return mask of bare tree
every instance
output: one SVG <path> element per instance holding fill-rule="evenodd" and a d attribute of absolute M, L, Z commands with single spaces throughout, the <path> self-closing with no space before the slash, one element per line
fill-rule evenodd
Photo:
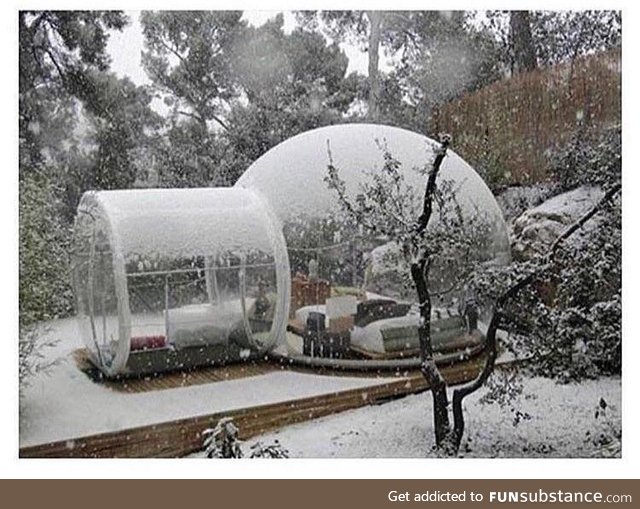
<path fill-rule="evenodd" d="M 425 171 L 427 178 L 420 217 L 413 222 L 409 218 L 414 209 L 411 190 L 405 186 L 399 164 L 386 150 L 383 172 L 371 176 L 372 182 L 362 186 L 362 193 L 353 200 L 347 195 L 345 183 L 339 178 L 339 171 L 333 164 L 330 148 L 328 174 L 325 180 L 330 188 L 337 193 L 340 205 L 348 217 L 374 235 L 391 239 L 399 245 L 402 257 L 407 265 L 418 300 L 420 319 L 418 330 L 422 372 L 429 385 L 433 400 L 433 417 L 436 449 L 444 455 L 454 455 L 458 452 L 464 432 L 465 424 L 462 405 L 465 398 L 483 386 L 493 371 L 498 351 L 497 331 L 505 324 L 505 306 L 522 290 L 536 281 L 554 262 L 553 258 L 560 245 L 570 237 L 603 208 L 620 190 L 620 185 L 612 187 L 598 204 L 561 235 L 540 262 L 532 265 L 530 271 L 509 285 L 496 300 L 486 335 L 484 350 L 484 364 L 478 376 L 470 383 L 453 391 L 451 406 L 449 402 L 447 383 L 435 362 L 431 331 L 432 301 L 434 290 L 430 274 L 439 256 L 461 256 L 463 245 L 470 252 L 479 245 L 469 238 L 469 232 L 478 230 L 477 225 L 468 224 L 479 218 L 467 218 L 466 226 L 455 198 L 455 191 L 437 180 L 451 140 L 448 135 L 443 135 L 429 169 Z M 468 267 L 480 268 L 477 259 L 463 255 L 463 269 L 455 272 L 459 283 L 451 288 L 460 288 L 470 273 Z M 438 223 L 432 222 L 434 210 L 438 210 Z M 454 421 L 452 426 L 449 411 Z"/>
<path fill-rule="evenodd" d="M 385 164 L 382 173 L 372 175 L 372 182 L 364 185 L 361 194 L 353 201 L 346 195 L 346 187 L 333 163 L 329 149 L 330 165 L 325 180 L 331 189 L 337 192 L 340 204 L 348 217 L 372 234 L 390 240 L 399 246 L 399 263 L 403 262 L 409 273 L 418 298 L 420 321 L 418 332 L 421 356 L 421 370 L 431 389 L 434 403 L 434 426 L 437 448 L 454 454 L 460 442 L 451 440 L 452 435 L 448 408 L 447 385 L 435 362 L 431 333 L 432 298 L 435 284 L 429 279 L 438 259 L 456 259 L 461 265 L 455 269 L 454 284 L 443 292 L 450 293 L 459 289 L 458 285 L 476 261 L 471 254 L 478 243 L 474 241 L 472 232 L 477 232 L 480 238 L 486 231 L 481 215 L 477 214 L 475 227 L 465 227 L 465 220 L 455 197 L 455 189 L 446 181 L 437 185 L 438 176 L 450 142 L 449 135 L 443 135 L 430 167 L 423 170 L 427 177 L 420 216 L 414 220 L 415 201 L 412 189 L 407 186 L 400 171 L 401 165 L 387 150 L 384 154 Z M 431 225 L 432 216 L 437 209 L 438 222 Z"/>

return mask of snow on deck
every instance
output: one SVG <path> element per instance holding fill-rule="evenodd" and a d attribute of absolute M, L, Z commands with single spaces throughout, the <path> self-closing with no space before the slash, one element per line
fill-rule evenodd
<path fill-rule="evenodd" d="M 168 421 L 183 418 L 308 397 L 340 391 L 386 383 L 389 379 L 337 377 L 314 375 L 283 371 L 243 379 L 140 393 L 122 393 L 90 380 L 76 365 L 70 354 L 82 345 L 75 318 L 49 322 L 48 337 L 59 339 L 59 344 L 46 351 L 48 357 L 60 360 L 48 375 L 39 375 L 21 394 L 20 423 L 20 443 L 21 447 Z"/>

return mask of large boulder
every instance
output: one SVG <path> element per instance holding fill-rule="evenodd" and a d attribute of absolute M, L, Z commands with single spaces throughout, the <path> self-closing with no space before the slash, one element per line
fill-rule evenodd
<path fill-rule="evenodd" d="M 512 233 L 512 253 L 514 258 L 518 260 L 527 260 L 538 254 L 546 252 L 554 241 L 559 237 L 564 230 L 592 208 L 605 194 L 599 187 L 583 186 L 548 199 L 539 205 L 524 212 L 514 221 Z M 571 242 L 582 242 L 587 234 L 596 225 L 598 221 L 590 221 L 582 230 L 571 237 Z"/>

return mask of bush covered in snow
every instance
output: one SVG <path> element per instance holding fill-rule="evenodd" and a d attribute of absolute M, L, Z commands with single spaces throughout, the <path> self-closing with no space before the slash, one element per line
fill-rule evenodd
<path fill-rule="evenodd" d="M 41 340 L 43 330 L 38 323 L 67 315 L 72 307 L 72 294 L 69 283 L 66 248 L 67 233 L 61 225 L 59 218 L 58 203 L 51 181 L 46 174 L 31 169 L 22 174 L 20 179 L 19 214 L 20 222 L 19 231 L 19 373 L 21 385 L 28 384 L 28 379 L 37 372 L 45 370 L 50 365 L 42 360 L 42 350 L 52 343 Z"/>
<path fill-rule="evenodd" d="M 622 238 L 620 185 L 621 175 L 620 126 L 602 132 L 590 131 L 583 127 L 576 133 L 567 147 L 556 155 L 552 169 L 560 190 L 570 190 L 548 200 L 524 213 L 514 221 L 512 245 L 516 262 L 505 269 L 493 269 L 475 274 L 474 285 L 477 291 L 497 296 L 527 274 L 537 274 L 532 283 L 522 290 L 509 303 L 500 327 L 508 331 L 507 347 L 517 356 L 531 358 L 530 368 L 536 373 L 566 381 L 621 373 L 621 272 Z M 552 250 L 555 241 L 570 228 L 572 235 Z"/>
<path fill-rule="evenodd" d="M 619 200 L 604 209 L 600 223 L 591 233 L 588 240 L 580 245 L 566 245 L 558 253 L 558 269 L 552 276 L 555 283 L 554 307 L 549 308 L 559 342 L 566 343 L 565 371 L 574 376 L 595 376 L 601 374 L 619 374 L 621 370 L 621 325 L 622 313 L 621 292 L 622 270 L 621 257 L 622 249 L 621 209 Z"/>
<path fill-rule="evenodd" d="M 241 443 L 238 438 L 238 428 L 234 423 L 232 418 L 226 417 L 219 420 L 214 428 L 205 429 L 203 432 L 205 439 L 203 444 L 205 453 L 207 458 L 241 458 L 243 455 L 240 445 Z"/>
<path fill-rule="evenodd" d="M 288 450 L 283 447 L 278 440 L 274 440 L 274 443 L 265 445 L 259 441 L 254 444 L 250 447 L 250 458 L 272 458 L 277 459 L 288 458 L 289 456 Z"/>
<path fill-rule="evenodd" d="M 527 274 L 536 273 L 535 281 L 510 300 L 500 327 L 508 331 L 506 346 L 518 357 L 531 359 L 530 368 L 536 373 L 566 381 L 592 378 L 605 374 L 619 374 L 621 370 L 621 249 L 622 238 L 620 194 L 604 205 L 589 222 L 590 226 L 580 233 L 580 242 L 564 242 L 556 249 L 550 262 L 539 252 L 534 252 L 524 261 L 519 261 L 503 269 L 498 268 L 474 274 L 474 284 L 477 292 L 497 296 Z M 569 225 L 562 225 L 556 236 Z"/>
<path fill-rule="evenodd" d="M 621 126 L 617 125 L 608 129 L 601 130 L 589 129 L 581 125 L 573 134 L 570 140 L 563 148 L 556 151 L 551 158 L 551 174 L 562 190 L 569 190 L 582 185 L 605 186 L 613 179 L 619 179 L 621 171 Z"/>
<path fill-rule="evenodd" d="M 44 350 L 53 346 L 57 343 L 52 340 L 47 340 L 43 339 L 45 335 L 43 328 L 33 325 L 34 326 L 25 327 L 20 330 L 19 339 L 19 380 L 21 388 L 28 386 L 32 378 L 38 373 L 45 372 L 55 365 L 57 361 L 49 359 Z"/>
<path fill-rule="evenodd" d="M 204 452 L 207 458 L 241 458 L 247 456 L 242 448 L 243 442 L 238 439 L 239 428 L 235 424 L 232 417 L 224 417 L 218 421 L 215 427 L 204 430 L 203 434 L 205 437 L 204 444 Z M 253 458 L 270 458 L 279 459 L 288 457 L 288 451 L 276 439 L 273 444 L 265 444 L 259 441 L 250 446 L 248 457 Z"/>
<path fill-rule="evenodd" d="M 19 296 L 20 324 L 26 325 L 67 315 L 72 308 L 72 294 L 69 282 L 67 246 L 68 233 L 59 221 L 59 200 L 52 187 L 51 179 L 42 172 L 34 170 L 24 173 L 20 181 L 19 217 L 20 221 L 19 232 L 19 273 L 20 277 Z"/>
<path fill-rule="evenodd" d="M 594 427 L 585 432 L 585 443 L 596 448 L 592 456 L 597 457 L 621 457 L 622 443 L 622 432 L 620 419 L 614 415 L 610 410 L 610 406 L 602 396 L 594 412 Z"/>
<path fill-rule="evenodd" d="M 512 254 L 515 260 L 527 260 L 544 253 L 550 248 L 555 239 L 560 236 L 562 232 L 592 208 L 603 197 L 604 192 L 600 187 L 588 186 L 582 186 L 573 190 L 554 196 L 537 206 L 528 209 L 513 221 L 511 242 Z M 602 216 L 598 216 L 587 223 L 568 240 L 572 245 L 577 245 L 587 241 L 591 231 L 598 227 Z"/>

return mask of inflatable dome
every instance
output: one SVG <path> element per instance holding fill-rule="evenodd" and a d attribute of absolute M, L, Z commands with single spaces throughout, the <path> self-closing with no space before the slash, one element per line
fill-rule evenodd
<path fill-rule="evenodd" d="M 319 128 L 293 137 L 274 147 L 253 163 L 237 182 L 236 186 L 256 191 L 264 196 L 282 222 L 293 275 L 311 270 L 334 285 L 357 287 L 382 293 L 392 291 L 396 296 L 402 292 L 402 275 L 394 274 L 394 267 L 384 263 L 397 248 L 389 239 L 368 237 L 347 224 L 336 192 L 328 187 L 326 180 L 330 159 L 344 182 L 347 196 L 352 200 L 374 176 L 383 170 L 386 152 L 401 164 L 400 170 L 415 206 L 414 219 L 420 215 L 427 177 L 426 172 L 431 166 L 438 143 L 420 134 L 389 126 L 365 124 L 345 124 Z M 476 240 L 479 260 L 494 263 L 506 263 L 510 256 L 507 226 L 494 196 L 474 169 L 450 149 L 441 166 L 437 184 L 442 187 L 446 181 L 454 194 L 471 237 L 479 231 L 478 220 L 483 222 L 483 237 Z M 451 273 L 447 260 L 441 260 L 434 273 Z M 435 214 L 429 226 L 436 229 L 440 219 Z M 448 285 L 448 281 L 441 281 L 443 287 Z"/>

